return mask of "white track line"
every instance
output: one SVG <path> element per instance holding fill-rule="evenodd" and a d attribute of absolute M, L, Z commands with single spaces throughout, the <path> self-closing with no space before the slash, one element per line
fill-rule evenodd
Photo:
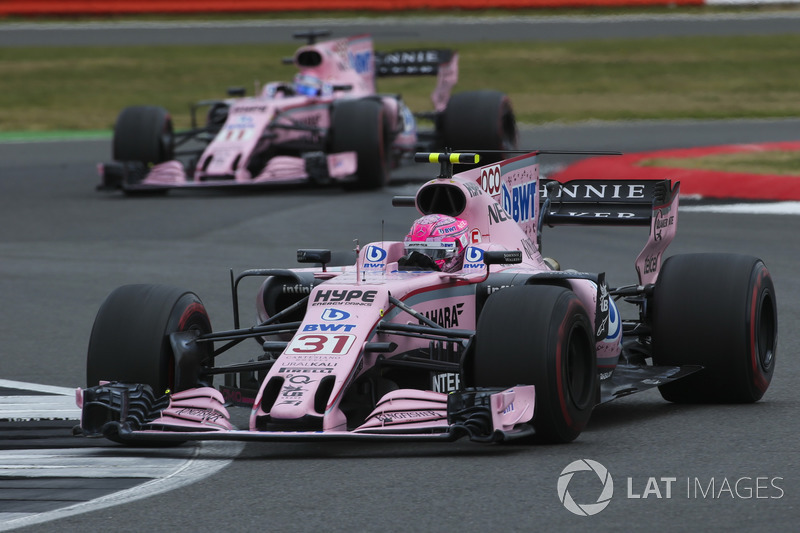
<path fill-rule="evenodd" d="M 9 512 L 0 514 L 0 532 L 45 522 L 126 503 L 179 488 L 210 476 L 228 465 L 244 449 L 244 444 L 236 442 L 212 442 L 157 450 L 119 447 L 110 443 L 108 447 L 0 451 L 0 485 L 4 477 L 123 478 L 136 478 L 151 479 L 137 486 L 98 498 L 42 513 Z M 0 396 L 0 420 L 80 419 L 80 411 L 76 407 L 74 389 L 0 379 L 0 387 L 47 393 L 51 395 L 21 396 Z"/>
<path fill-rule="evenodd" d="M 113 450 L 117 457 L 111 458 L 105 457 L 108 453 L 108 449 L 90 450 L 101 455 L 94 458 L 91 453 L 81 454 L 72 454 L 77 464 L 84 463 L 83 470 L 88 471 L 91 465 L 91 477 L 127 477 L 132 475 L 130 464 L 135 464 L 134 470 L 146 469 L 149 474 L 155 474 L 156 465 L 161 467 L 162 473 L 156 478 L 126 490 L 117 492 L 89 501 L 38 514 L 8 513 L 0 513 L 0 531 L 6 531 L 17 528 L 46 522 L 118 505 L 149 497 L 185 486 L 210 476 L 228 465 L 244 447 L 243 443 L 230 442 L 220 443 L 214 442 L 181 449 L 169 449 L 170 454 L 180 450 L 186 453 L 188 457 L 167 459 L 153 458 L 142 459 L 143 450 L 117 448 Z M 69 466 L 69 461 L 62 458 L 68 464 L 62 471 L 49 470 L 46 475 L 62 475 L 73 478 L 79 466 Z M 5 453 L 0 456 L 0 462 L 4 463 L 14 455 Z M 47 457 L 48 450 L 43 450 L 43 457 Z M 154 465 L 147 468 L 150 461 L 154 461 Z M 24 475 L 20 472 L 6 475 Z M 41 467 L 37 459 L 35 468 Z M 96 465 L 104 465 L 102 470 Z M 120 459 L 126 455 L 130 458 Z M 118 468 L 119 463 L 124 465 Z"/>

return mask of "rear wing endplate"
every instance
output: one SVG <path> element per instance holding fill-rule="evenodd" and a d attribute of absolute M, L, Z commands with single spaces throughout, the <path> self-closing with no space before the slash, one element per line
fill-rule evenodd
<path fill-rule="evenodd" d="M 669 186 L 669 181 L 664 180 L 666 187 L 657 188 L 653 203 L 652 213 L 650 225 L 650 234 L 647 242 L 637 258 L 635 264 L 639 280 L 639 285 L 644 286 L 650 284 L 655 284 L 661 267 L 663 253 L 674 238 L 677 228 L 679 201 L 679 193 L 680 183 L 676 182 L 673 188 Z"/>

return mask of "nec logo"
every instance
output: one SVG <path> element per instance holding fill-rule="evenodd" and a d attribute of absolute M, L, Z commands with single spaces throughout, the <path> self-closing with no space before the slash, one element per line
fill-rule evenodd
<path fill-rule="evenodd" d="M 321 315 L 321 319 L 325 321 L 341 321 L 350 318 L 351 314 L 345 311 L 340 310 L 335 308 L 328 308 L 323 311 Z"/>
<path fill-rule="evenodd" d="M 504 210 L 511 215 L 516 222 L 526 222 L 531 220 L 535 217 L 536 201 L 537 183 L 534 181 L 512 187 L 510 191 L 504 183 L 502 186 L 502 205 Z"/>
<path fill-rule="evenodd" d="M 474 247 L 469 247 L 466 252 L 465 256 L 464 269 L 482 269 L 485 265 L 483 264 L 484 250 Z"/>
<path fill-rule="evenodd" d="M 479 178 L 478 183 L 483 190 L 491 195 L 495 195 L 500 191 L 501 183 L 501 170 L 499 165 L 494 165 L 494 166 L 482 169 L 480 178 Z"/>
<path fill-rule="evenodd" d="M 366 261 L 364 267 L 368 268 L 373 267 L 382 267 L 385 260 L 387 256 L 387 252 L 382 248 L 375 245 L 371 245 L 366 248 L 365 257 Z"/>

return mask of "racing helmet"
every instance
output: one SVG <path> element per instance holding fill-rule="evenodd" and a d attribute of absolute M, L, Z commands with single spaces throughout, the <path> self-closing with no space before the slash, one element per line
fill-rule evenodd
<path fill-rule="evenodd" d="M 430 214 L 416 220 L 404 240 L 405 254 L 421 253 L 431 259 L 442 272 L 453 272 L 461 269 L 466 248 L 469 242 L 468 233 L 468 224 L 466 220 L 438 214 Z"/>
<path fill-rule="evenodd" d="M 313 75 L 300 73 L 295 76 L 294 81 L 294 87 L 296 94 L 307 96 L 318 96 L 322 94 L 325 85 L 321 79 Z"/>

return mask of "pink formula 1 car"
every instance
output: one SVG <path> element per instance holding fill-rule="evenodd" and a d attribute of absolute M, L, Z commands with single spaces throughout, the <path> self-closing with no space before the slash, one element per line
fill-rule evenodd
<path fill-rule="evenodd" d="M 174 132 L 169 113 L 159 106 L 135 106 L 124 109 L 116 121 L 113 140 L 113 163 L 100 164 L 101 190 L 122 190 L 127 193 L 163 191 L 179 187 L 263 186 L 281 184 L 340 182 L 352 188 L 375 189 L 387 184 L 391 168 L 410 158 L 415 151 L 448 148 L 505 150 L 516 147 L 517 135 L 515 119 L 508 96 L 488 89 L 450 95 L 458 77 L 458 54 L 450 50 L 408 50 L 383 53 L 374 51 L 372 38 L 365 35 L 335 40 L 316 42 L 328 32 L 310 32 L 295 35 L 309 40 L 289 61 L 300 69 L 293 82 L 269 82 L 254 97 L 244 97 L 244 89 L 229 89 L 229 99 L 200 101 L 192 109 L 192 129 Z M 434 111 L 418 114 L 434 122 L 434 131 L 418 131 L 415 117 L 399 95 L 376 93 L 376 76 L 435 75 L 438 81 L 432 95 Z M 197 110 L 207 110 L 205 124 L 198 125 Z"/>
<path fill-rule="evenodd" d="M 413 206 L 420 214 L 403 239 L 370 243 L 358 249 L 352 266 L 329 267 L 330 250 L 299 250 L 298 262 L 318 264 L 304 268 L 248 270 L 231 279 L 234 330 L 214 332 L 200 298 L 190 291 L 158 285 L 126 285 L 114 291 L 100 308 L 89 340 L 86 389 L 78 389 L 82 433 L 125 443 L 168 443 L 205 439 L 284 440 L 321 439 L 393 439 L 450 440 L 465 436 L 482 443 L 521 438 L 549 442 L 568 442 L 579 436 L 597 404 L 653 387 L 673 402 L 755 402 L 767 391 L 775 365 L 777 330 L 776 296 L 767 266 L 756 257 L 728 254 L 676 255 L 662 261 L 662 254 L 676 233 L 680 185 L 662 181 L 605 181 L 539 182 L 538 154 L 534 152 L 452 175 L 453 163 L 475 162 L 475 154 L 419 154 L 422 160 L 441 162 L 440 176 L 422 185 L 414 197 L 395 199 L 395 206 Z M 543 224 L 618 224 L 650 226 L 649 237 L 635 263 L 638 281 L 611 289 L 602 274 L 565 269 L 540 253 Z M 258 323 L 242 328 L 239 317 L 240 281 L 256 279 Z M 251 361 L 215 367 L 215 357 L 245 340 L 256 344 Z M 227 409 L 235 404 L 249 409 L 248 427 L 236 427 Z M 625 303 L 637 311 L 623 316 L 617 306 Z M 224 374 L 224 383 L 215 389 L 214 378 Z"/>

